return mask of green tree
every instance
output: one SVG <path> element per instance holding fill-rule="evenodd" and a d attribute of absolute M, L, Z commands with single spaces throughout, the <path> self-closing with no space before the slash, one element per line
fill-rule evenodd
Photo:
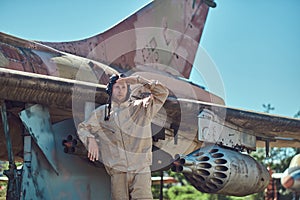
<path fill-rule="evenodd" d="M 4 199 L 2 200 L 6 199 L 6 193 L 7 183 L 5 182 L 0 182 L 0 200 L 1 200 Z M 0 161 L 0 176 L 6 176 L 4 175 L 3 174 L 3 170 L 8 168 L 8 162 Z"/>
<path fill-rule="evenodd" d="M 294 118 L 300 118 L 300 109 L 294 116 Z"/>
<path fill-rule="evenodd" d="M 271 113 L 269 112 L 276 109 L 270 105 L 272 104 L 264 104 L 262 105 L 265 110 L 264 111 L 264 112 L 269 113 Z"/>

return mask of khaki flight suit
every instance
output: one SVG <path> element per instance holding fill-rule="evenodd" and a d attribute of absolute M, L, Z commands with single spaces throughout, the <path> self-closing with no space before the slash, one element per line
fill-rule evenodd
<path fill-rule="evenodd" d="M 87 138 L 91 137 L 95 138 L 99 148 L 100 161 L 105 165 L 106 170 L 111 177 L 111 181 L 112 199 L 152 199 L 151 186 L 151 175 L 150 166 L 152 163 L 152 144 L 151 121 L 154 116 L 160 109 L 164 103 L 168 95 L 168 89 L 156 81 L 147 83 L 140 82 L 146 88 L 150 90 L 151 95 L 143 99 L 130 101 L 119 104 L 112 102 L 112 107 L 109 121 L 104 121 L 105 111 L 105 105 L 101 106 L 95 110 L 87 120 L 79 124 L 78 129 L 78 135 L 82 142 L 87 146 Z"/>

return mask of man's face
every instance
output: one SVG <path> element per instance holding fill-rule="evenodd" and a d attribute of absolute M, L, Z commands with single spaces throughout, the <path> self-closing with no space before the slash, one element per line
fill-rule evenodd
<path fill-rule="evenodd" d="M 119 103 L 121 103 L 125 101 L 126 100 L 127 92 L 127 85 L 125 81 L 120 81 L 116 82 L 113 86 L 112 95 L 112 101 Z"/>

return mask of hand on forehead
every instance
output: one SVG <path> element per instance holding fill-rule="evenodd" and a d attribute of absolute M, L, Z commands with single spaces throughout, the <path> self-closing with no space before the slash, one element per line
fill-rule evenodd
<path fill-rule="evenodd" d="M 136 84 L 137 84 L 137 80 L 138 81 L 136 76 L 130 76 L 128 77 L 122 77 L 117 80 L 117 83 L 125 82 L 127 85 Z"/>
<path fill-rule="evenodd" d="M 121 84 L 126 84 L 126 79 L 124 78 L 120 78 L 115 82 Z"/>

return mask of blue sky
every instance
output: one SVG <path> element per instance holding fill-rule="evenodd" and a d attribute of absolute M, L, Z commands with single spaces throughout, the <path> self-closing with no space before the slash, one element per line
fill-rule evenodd
<path fill-rule="evenodd" d="M 231 107 L 243 108 L 249 110 L 264 111 L 262 104 L 271 104 L 275 109 L 271 113 L 292 117 L 300 110 L 300 11 L 300 1 L 296 0 L 283 1 L 279 0 L 266 1 L 256 0 L 217 0 L 218 7 L 210 10 L 200 45 L 203 50 L 209 55 L 221 77 L 225 92 L 224 96 L 226 104 Z M 76 0 L 54 0 L 48 1 L 26 0 L 0 0 L 0 31 L 26 39 L 49 41 L 66 41 L 82 39 L 104 31 L 134 12 L 150 1 L 144 0 L 101 1 L 97 0 L 82 1 Z M 195 65 L 199 66 L 203 65 L 198 54 Z M 207 87 L 212 91 L 218 93 L 214 88 Z"/>

